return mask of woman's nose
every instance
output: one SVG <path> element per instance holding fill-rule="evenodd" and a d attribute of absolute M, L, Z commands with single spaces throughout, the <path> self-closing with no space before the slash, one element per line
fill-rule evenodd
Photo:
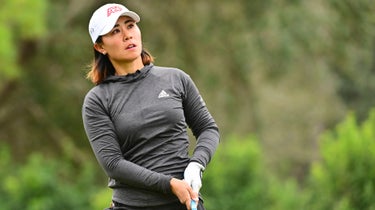
<path fill-rule="evenodd" d="M 131 33 L 127 32 L 124 32 L 123 36 L 123 40 L 126 41 L 132 39 L 132 37 Z"/>
<path fill-rule="evenodd" d="M 124 41 L 128 41 L 128 40 L 132 39 L 132 36 L 124 36 Z"/>

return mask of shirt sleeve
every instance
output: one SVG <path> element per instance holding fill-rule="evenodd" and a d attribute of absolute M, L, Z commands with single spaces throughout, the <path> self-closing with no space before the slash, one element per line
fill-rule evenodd
<path fill-rule="evenodd" d="M 197 162 L 206 167 L 209 162 L 214 154 L 219 143 L 220 136 L 218 127 L 212 116 L 209 112 L 204 101 L 199 92 L 198 89 L 188 74 L 183 77 L 184 91 L 183 104 L 186 121 L 196 139 L 197 139 L 197 143 L 192 156 L 191 161 Z"/>
<path fill-rule="evenodd" d="M 145 189 L 157 191 L 165 193 L 171 193 L 170 184 L 170 180 L 172 177 L 149 170 L 124 159 L 116 136 L 115 129 L 105 105 L 100 97 L 92 91 L 90 91 L 85 98 L 82 109 L 82 115 L 84 127 L 91 146 L 96 157 L 99 163 L 107 175 L 107 176 L 120 182 L 129 185 Z"/>

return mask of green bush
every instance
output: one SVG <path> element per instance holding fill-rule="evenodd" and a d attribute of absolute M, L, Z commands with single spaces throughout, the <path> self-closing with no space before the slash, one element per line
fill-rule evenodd
<path fill-rule="evenodd" d="M 293 180 L 284 182 L 280 182 L 268 174 L 264 167 L 262 152 L 257 139 L 255 137 L 239 138 L 233 137 L 228 139 L 220 145 L 212 161 L 203 176 L 203 186 L 201 191 L 205 200 L 205 205 L 207 209 L 229 210 L 230 209 L 253 210 L 266 209 L 278 210 L 287 209 L 299 209 L 300 201 L 297 186 Z"/>
<path fill-rule="evenodd" d="M 280 180 L 265 167 L 262 149 L 257 138 L 253 136 L 243 138 L 231 136 L 221 143 L 212 161 L 204 174 L 202 191 L 207 209 L 227 210 L 231 209 L 252 210 L 287 210 L 291 209 L 320 210 L 375 210 L 375 139 L 375 109 L 363 124 L 358 125 L 355 116 L 351 114 L 332 131 L 323 133 L 320 144 L 321 159 L 312 164 L 307 184 L 299 186 L 293 177 L 288 180 Z M 108 206 L 111 198 L 111 191 L 106 187 L 105 180 L 98 184 L 98 178 L 103 178 L 102 174 L 95 161 L 89 160 L 85 163 L 79 164 L 68 158 L 61 157 L 57 159 L 43 157 L 40 153 L 35 153 L 29 157 L 27 162 L 21 165 L 13 162 L 11 154 L 7 146 L 0 145 L 0 156 L 0 210 L 16 209 L 35 210 L 53 209 L 58 210 L 74 209 L 81 210 L 103 209 Z"/>
<path fill-rule="evenodd" d="M 296 181 L 292 178 L 288 180 L 282 181 L 278 179 L 273 178 L 270 176 L 271 181 L 270 182 L 269 186 L 268 193 L 270 193 L 271 201 L 268 205 L 267 208 L 263 208 L 263 209 L 274 210 L 301 210 L 303 205 L 304 196 L 303 192 L 299 187 Z"/>
<path fill-rule="evenodd" d="M 264 186 L 264 182 L 260 180 L 261 176 L 261 171 L 260 158 L 261 152 L 259 146 L 256 142 L 255 138 L 251 137 L 247 139 L 237 139 L 233 137 L 228 139 L 220 145 L 212 161 L 203 176 L 203 187 L 202 189 L 203 195 L 206 195 L 205 204 L 208 209 L 219 209 L 223 210 L 232 209 L 258 209 L 264 205 L 267 201 L 267 197 L 261 196 Z"/>
<path fill-rule="evenodd" d="M 36 153 L 30 156 L 25 164 L 21 165 L 16 165 L 10 161 L 10 154 L 7 147 L 2 146 L 0 150 L 0 165 L 2 168 L 0 175 L 2 178 L 0 181 L 0 210 L 16 209 L 35 210 L 48 210 L 52 209 L 57 210 L 77 209 L 78 210 L 93 209 L 93 199 L 98 190 L 95 178 L 95 170 L 89 163 L 82 166 L 75 166 L 70 160 L 61 160 L 46 158 L 41 155 Z"/>
<path fill-rule="evenodd" d="M 321 150 L 322 160 L 314 164 L 312 167 L 309 186 L 310 197 L 307 203 L 309 209 L 340 210 L 360 210 L 375 209 L 375 128 L 375 110 L 372 110 L 369 119 L 359 126 L 354 115 L 350 114 L 344 122 L 338 125 L 336 129 L 323 135 L 321 141 Z"/>

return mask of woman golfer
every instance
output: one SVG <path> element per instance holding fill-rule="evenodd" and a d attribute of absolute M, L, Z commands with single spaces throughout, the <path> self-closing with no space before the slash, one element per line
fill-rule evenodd
<path fill-rule="evenodd" d="M 173 68 L 154 66 L 152 55 L 143 48 L 140 29 L 137 24 L 140 20 L 139 15 L 120 4 L 105 4 L 94 12 L 89 23 L 89 31 L 94 49 L 94 60 L 88 77 L 95 85 L 87 94 L 83 103 L 82 112 L 84 127 L 94 153 L 99 163 L 109 178 L 108 186 L 113 190 L 112 203 L 110 209 L 147 210 L 180 210 L 191 209 L 191 202 L 195 202 L 200 210 L 204 209 L 202 200 L 199 194 L 202 172 L 210 161 L 219 143 L 219 133 L 217 125 L 208 110 L 197 88 L 191 78 L 181 70 Z M 189 142 L 187 130 L 189 126 L 197 141 L 192 157 L 188 155 Z"/>

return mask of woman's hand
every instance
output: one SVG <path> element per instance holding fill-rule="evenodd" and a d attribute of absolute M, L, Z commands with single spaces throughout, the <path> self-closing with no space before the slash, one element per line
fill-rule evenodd
<path fill-rule="evenodd" d="M 205 168 L 200 164 L 196 162 L 190 162 L 186 168 L 184 172 L 184 179 L 192 188 L 196 193 L 199 193 L 200 188 L 202 187 L 202 183 L 201 179 L 202 175 L 202 172 Z"/>
<path fill-rule="evenodd" d="M 198 193 L 193 191 L 193 190 L 189 185 L 188 183 L 182 180 L 176 179 L 177 178 L 172 178 L 170 182 L 172 192 L 176 195 L 181 203 L 186 205 L 187 209 L 190 210 L 191 208 L 190 204 L 192 199 L 198 202 Z"/>

